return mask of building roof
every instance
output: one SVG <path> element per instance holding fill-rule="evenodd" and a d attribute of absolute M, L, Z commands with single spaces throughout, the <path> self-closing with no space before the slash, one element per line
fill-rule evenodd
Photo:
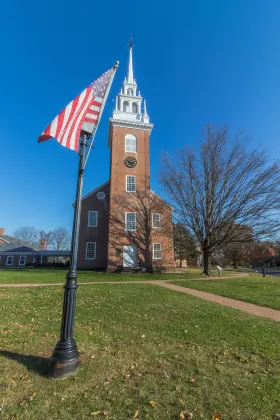
<path fill-rule="evenodd" d="M 31 252 L 36 250 L 27 243 L 26 242 L 13 237 L 11 237 L 7 235 L 0 235 L 0 251 L 3 252 L 15 250 L 19 249 L 19 252 L 23 251 L 24 252 Z"/>
<path fill-rule="evenodd" d="M 22 246 L 22 244 L 18 244 L 20 243 L 16 244 L 6 244 L 2 247 L 1 245 L 0 247 L 0 251 L 3 252 L 21 252 L 23 253 L 28 252 L 32 252 L 36 251 L 34 249 L 30 247 Z"/>
<path fill-rule="evenodd" d="M 70 250 L 41 250 L 43 251 L 38 251 L 39 256 L 40 255 L 51 256 L 70 256 Z"/>

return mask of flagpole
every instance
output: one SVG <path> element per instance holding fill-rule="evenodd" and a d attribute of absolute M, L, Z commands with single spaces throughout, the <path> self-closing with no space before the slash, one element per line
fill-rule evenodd
<path fill-rule="evenodd" d="M 63 378 L 73 373 L 78 369 L 80 362 L 79 354 L 75 340 L 73 336 L 74 330 L 74 321 L 76 302 L 76 297 L 78 285 L 77 282 L 77 273 L 76 269 L 77 265 L 78 245 L 80 225 L 82 190 L 85 165 L 89 154 L 85 158 L 85 149 L 88 145 L 87 141 L 91 135 L 81 131 L 81 135 L 79 157 L 80 155 L 76 194 L 75 207 L 72 233 L 71 248 L 71 255 L 69 271 L 66 276 L 66 281 L 65 286 L 61 328 L 60 338 L 57 343 L 50 359 L 50 366 L 48 376 L 52 378 Z M 118 64 L 116 61 L 112 75 L 107 87 L 102 104 L 98 121 L 92 134 L 91 146 L 93 142 L 99 123 L 113 80 Z"/>
<path fill-rule="evenodd" d="M 74 372 L 79 366 L 80 361 L 77 346 L 73 336 L 74 328 L 74 320 L 76 301 L 76 295 L 78 286 L 77 281 L 77 274 L 76 269 L 77 263 L 78 243 L 80 222 L 81 204 L 82 191 L 84 172 L 85 149 L 87 145 L 88 134 L 81 134 L 80 146 L 79 157 L 80 155 L 79 166 L 74 216 L 71 245 L 71 257 L 69 270 L 66 277 L 62 318 L 61 331 L 60 338 L 55 347 L 52 355 L 50 359 L 50 368 L 48 374 L 49 377 L 54 378 L 62 378 Z"/>
<path fill-rule="evenodd" d="M 115 74 L 119 64 L 119 61 L 116 61 L 116 64 L 112 67 L 114 68 L 114 72 L 113 72 L 107 87 L 102 104 L 100 110 L 98 121 L 94 128 L 93 132 L 91 136 L 91 141 L 89 146 L 89 150 L 85 159 L 85 162 L 83 168 L 85 168 L 87 162 L 92 146 L 99 124 L 107 99 L 109 92 L 115 76 Z"/>

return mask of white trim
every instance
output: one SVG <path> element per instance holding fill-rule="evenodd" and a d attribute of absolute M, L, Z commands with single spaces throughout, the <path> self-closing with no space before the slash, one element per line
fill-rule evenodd
<path fill-rule="evenodd" d="M 160 228 L 161 226 L 161 214 L 159 213 L 152 213 L 152 228 Z M 154 226 L 154 216 L 159 216 L 158 222 L 159 224 L 159 226 Z"/>
<path fill-rule="evenodd" d="M 18 265 L 23 266 L 27 265 L 26 264 L 26 255 L 22 256 L 23 255 L 19 256 Z M 24 263 L 21 263 L 21 258 L 24 258 Z"/>
<path fill-rule="evenodd" d="M 162 245 L 161 243 L 155 243 L 151 244 L 153 245 L 153 259 L 160 259 L 158 260 L 162 259 Z M 155 252 L 159 252 L 160 252 L 161 256 L 161 257 L 155 257 Z M 155 245 L 160 245 L 160 250 L 157 250 L 155 251 Z"/>
<path fill-rule="evenodd" d="M 135 232 L 136 230 L 136 212 L 125 212 L 125 230 L 129 232 Z M 135 216 L 135 229 L 127 229 L 127 215 L 129 214 L 134 214 Z"/>
<path fill-rule="evenodd" d="M 88 213 L 88 227 L 97 227 L 98 225 L 98 210 L 89 210 Z M 95 213 L 95 226 L 94 224 L 90 224 L 91 215 L 89 214 L 94 213 Z"/>
<path fill-rule="evenodd" d="M 96 242 L 86 242 L 86 252 L 85 259 L 88 260 L 95 260 L 96 258 Z M 87 257 L 88 251 L 88 245 L 90 244 L 94 244 L 94 257 L 92 258 Z"/>
<path fill-rule="evenodd" d="M 126 175 L 126 192 L 131 193 L 135 193 L 136 191 L 136 176 L 134 175 Z M 129 191 L 128 188 L 128 177 L 130 178 L 134 178 L 134 184 L 135 189 L 133 191 Z M 132 185 L 133 185 L 133 184 L 129 184 Z"/>
<path fill-rule="evenodd" d="M 6 261 L 6 266 L 11 265 L 13 265 L 14 260 L 14 256 L 9 256 L 11 255 L 7 256 Z M 8 259 L 11 258 L 12 258 L 12 260 L 10 264 L 8 264 Z"/>

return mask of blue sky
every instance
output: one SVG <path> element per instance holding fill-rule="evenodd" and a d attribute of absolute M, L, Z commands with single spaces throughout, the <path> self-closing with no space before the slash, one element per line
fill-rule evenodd
<path fill-rule="evenodd" d="M 18 226 L 34 226 L 40 229 L 49 230 L 61 225 L 72 228 L 72 205 L 75 195 L 78 154 L 61 146 L 54 140 L 38 144 L 37 138 L 59 111 L 92 81 L 119 60 L 120 65 L 111 90 L 85 173 L 84 194 L 109 179 L 108 119 L 114 109 L 114 101 L 127 71 L 129 37 L 132 32 L 134 43 L 134 72 L 141 93 L 146 99 L 151 122 L 155 124 L 151 137 L 151 166 L 152 188 L 160 194 L 159 175 L 162 149 L 173 153 L 187 145 L 197 146 L 204 123 L 229 124 L 235 129 L 243 129 L 253 137 L 255 143 L 259 144 L 275 158 L 280 158 L 279 140 L 280 128 L 279 108 L 280 98 L 280 2 L 276 0 L 235 0 L 230 2 L 222 0 L 174 1 L 170 3 L 143 1 L 108 2 L 45 0 L 12 0 L 1 5 L 0 27 L 1 45 L 1 98 L 0 105 L 1 155 L 0 176 L 1 182 L 0 227 L 5 227 L 10 235 Z"/>

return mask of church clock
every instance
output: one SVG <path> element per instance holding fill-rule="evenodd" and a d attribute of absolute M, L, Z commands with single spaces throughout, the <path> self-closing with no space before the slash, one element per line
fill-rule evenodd
<path fill-rule="evenodd" d="M 136 167 L 137 163 L 137 162 L 136 158 L 132 157 L 127 157 L 124 161 L 125 165 L 129 168 L 133 168 Z"/>

